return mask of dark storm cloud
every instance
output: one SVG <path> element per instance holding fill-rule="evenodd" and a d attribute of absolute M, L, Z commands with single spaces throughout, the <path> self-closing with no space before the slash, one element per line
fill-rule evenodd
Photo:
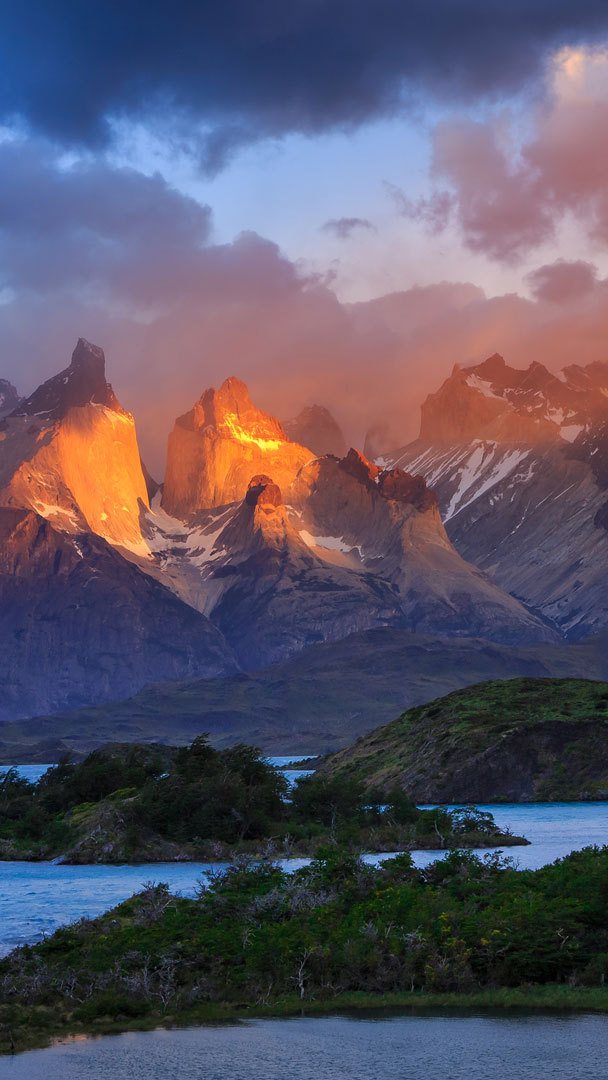
<path fill-rule="evenodd" d="M 200 251 L 209 238 L 210 209 L 170 188 L 161 176 L 148 177 L 130 169 L 116 169 L 92 160 L 69 168 L 61 168 L 46 143 L 17 141 L 0 143 L 0 280 L 3 288 L 18 291 L 58 292 L 69 289 L 77 295 L 93 288 L 98 299 L 123 300 L 146 306 L 163 301 L 170 281 L 172 290 L 187 289 L 200 261 Z"/>
<path fill-rule="evenodd" d="M 151 5 L 148 0 L 25 0 L 3 5 L 0 20 L 0 107 L 5 118 L 22 116 L 36 129 L 64 143 L 100 144 L 107 138 L 106 116 L 115 115 L 156 117 L 159 123 L 183 121 L 183 131 L 198 121 L 208 130 L 200 150 L 206 164 L 217 169 L 235 144 L 290 131 L 312 132 L 353 125 L 397 109 L 406 96 L 423 92 L 465 100 L 519 90 L 539 74 L 550 50 L 564 44 L 594 43 L 608 29 L 608 7 L 603 0 L 513 0 L 507 5 L 480 0 L 289 0 L 198 0 L 159 0 Z"/>
<path fill-rule="evenodd" d="M 354 231 L 358 229 L 366 231 L 376 231 L 375 226 L 367 218 L 353 217 L 343 217 L 336 219 L 331 219 L 324 223 L 321 230 L 332 235 L 339 240 L 348 239 Z"/>

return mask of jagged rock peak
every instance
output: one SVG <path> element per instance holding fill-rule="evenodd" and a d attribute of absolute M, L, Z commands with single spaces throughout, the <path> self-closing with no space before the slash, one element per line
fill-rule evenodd
<path fill-rule="evenodd" d="M 503 376 L 506 368 L 506 363 L 502 355 L 496 352 L 489 357 L 477 366 L 476 370 L 480 376 L 483 375 L 489 379 L 500 378 Z M 455 365 L 455 372 L 462 369 L 459 365 Z M 467 371 L 472 369 L 466 368 Z"/>
<path fill-rule="evenodd" d="M 208 388 L 189 412 L 178 418 L 169 437 L 166 475 L 163 489 L 162 508 L 174 516 L 186 518 L 200 510 L 244 500 L 252 475 L 271 475 L 279 486 L 286 490 L 302 466 L 315 456 L 308 448 L 289 440 L 280 422 L 274 417 L 258 408 L 251 402 L 246 385 L 238 378 L 230 377 L 218 389 Z"/>
<path fill-rule="evenodd" d="M 290 440 L 310 448 L 317 455 L 332 453 L 341 458 L 346 452 L 347 446 L 341 428 L 333 416 L 326 407 L 318 404 L 313 404 L 302 409 L 298 416 L 290 420 L 284 422 L 284 430 Z"/>
<path fill-rule="evenodd" d="M 110 384 L 105 379 L 105 357 L 102 349 L 90 343 L 85 338 L 79 338 L 68 367 L 42 384 L 12 411 L 11 416 L 18 417 L 39 416 L 49 420 L 61 419 L 70 408 L 83 406 L 91 403 L 103 405 L 117 412 L 123 412 Z"/>
<path fill-rule="evenodd" d="M 378 488 L 383 496 L 388 499 L 414 506 L 417 510 L 424 512 L 437 506 L 437 499 L 435 494 L 427 485 L 425 479 L 421 476 L 408 473 L 397 467 L 392 469 L 383 471 L 378 478 Z"/>
<path fill-rule="evenodd" d="M 565 370 L 557 376 L 535 359 L 525 368 L 511 368 L 498 353 L 479 364 L 456 369 L 435 394 L 430 394 L 422 406 L 420 440 L 436 444 L 455 444 L 477 439 L 502 443 L 537 445 L 561 441 L 573 442 L 594 419 L 608 414 L 608 366 L 586 375 L 582 369 Z"/>
<path fill-rule="evenodd" d="M 0 379 L 0 417 L 8 414 L 14 410 L 19 404 L 21 399 L 14 385 L 5 379 Z"/>
<path fill-rule="evenodd" d="M 381 471 L 380 467 L 371 462 L 359 451 L 351 447 L 345 457 L 340 460 L 339 466 L 342 470 L 361 482 L 367 485 L 374 484 Z"/>
<path fill-rule="evenodd" d="M 262 474 L 253 477 L 249 483 L 248 489 L 245 498 L 245 503 L 251 507 L 270 507 L 275 508 L 283 505 L 283 500 L 281 491 L 278 485 L 269 477 Z"/>
<path fill-rule="evenodd" d="M 422 512 L 433 509 L 438 505 L 434 492 L 427 485 L 422 476 L 409 474 L 398 467 L 383 470 L 377 465 L 371 462 L 358 450 L 351 448 L 346 456 L 339 460 L 332 455 L 325 455 L 316 463 L 312 463 L 312 468 L 326 472 L 336 468 L 351 477 L 368 490 L 385 499 L 409 505 Z"/>
<path fill-rule="evenodd" d="M 263 449 L 277 449 L 281 443 L 287 441 L 287 436 L 279 420 L 259 409 L 251 402 L 247 385 L 235 376 L 226 379 L 218 389 L 212 387 L 205 390 L 194 408 L 176 421 L 179 426 L 198 431 L 207 428 L 215 428 L 216 432 L 223 437 L 232 438 L 243 443 L 257 444 Z"/>

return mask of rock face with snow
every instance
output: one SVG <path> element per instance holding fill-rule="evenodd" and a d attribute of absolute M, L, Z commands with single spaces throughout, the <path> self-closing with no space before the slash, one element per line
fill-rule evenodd
<path fill-rule="evenodd" d="M 20 399 L 19 395 L 16 389 L 8 380 L 0 379 L 0 419 L 11 412 L 19 405 Z"/>
<path fill-rule="evenodd" d="M 590 422 L 608 416 L 608 364 L 590 364 L 591 372 L 572 364 L 557 376 L 551 373 L 540 363 L 534 362 L 525 370 L 510 368 L 499 354 L 495 354 L 480 365 L 461 369 L 457 368 L 436 394 L 430 394 L 422 406 L 420 440 L 435 445 L 448 445 L 477 438 L 505 443 L 534 445 L 550 443 L 559 437 L 571 443 Z"/>
<path fill-rule="evenodd" d="M 482 573 L 461 558 L 447 536 L 438 509 L 436 497 L 420 476 L 413 476 L 398 468 L 380 470 L 352 448 L 342 461 L 327 455 L 304 468 L 293 485 L 291 500 L 299 512 L 301 534 L 314 550 L 350 566 L 372 572 L 396 588 L 403 625 L 413 632 L 477 636 L 506 643 L 553 639 L 555 635 Z"/>
<path fill-rule="evenodd" d="M 174 429 L 169 437 L 167 467 L 161 506 L 167 513 L 184 519 L 200 510 L 223 505 L 244 498 L 252 475 L 267 473 L 273 476 L 279 485 L 287 486 L 304 463 L 314 456 L 310 450 L 289 440 L 280 421 L 252 405 L 246 385 L 236 378 L 228 378 L 219 389 L 208 388 L 190 411 L 177 419 Z"/>
<path fill-rule="evenodd" d="M 284 428 L 288 438 L 295 442 L 310 448 L 315 454 L 320 455 L 330 453 L 340 457 L 344 456 L 347 450 L 347 446 L 341 428 L 330 412 L 323 406 L 315 404 L 304 408 L 297 417 L 284 423 Z"/>
<path fill-rule="evenodd" d="M 221 633 L 202 616 L 125 559 L 105 541 L 91 533 L 76 536 L 56 530 L 50 522 L 29 510 L 0 507 L 0 638 L 2 645 L 0 720 L 5 720 L 114 699 L 121 694 L 131 695 L 148 682 L 179 678 L 211 676 L 235 670 L 234 658 Z"/>
<path fill-rule="evenodd" d="M 171 531 L 170 519 L 161 515 L 153 516 L 151 544 L 162 564 L 165 580 L 173 579 L 174 587 L 205 612 L 226 637 L 244 668 L 257 668 L 292 655 L 315 643 L 338 640 L 357 631 L 387 624 L 399 617 L 399 604 L 392 586 L 360 566 L 338 565 L 307 545 L 288 516 L 280 488 L 271 477 L 264 474 L 252 476 L 243 500 L 222 510 L 202 512 L 186 529 Z"/>
<path fill-rule="evenodd" d="M 570 638 L 578 639 L 608 627 L 608 532 L 608 491 L 608 364 L 572 365 L 555 376 L 536 362 L 524 371 L 509 367 L 497 355 L 475 367 L 459 369 L 423 405 L 420 438 L 386 458 L 393 464 L 422 474 L 436 494 L 448 535 L 462 556 L 487 571 L 494 581 L 546 617 Z"/>
<path fill-rule="evenodd" d="M 148 517 L 147 540 L 156 560 L 145 568 L 169 584 L 183 598 L 209 616 L 227 638 L 243 667 L 261 666 L 285 658 L 313 643 L 338 640 L 349 634 L 380 625 L 398 625 L 419 633 L 440 633 L 452 636 L 477 635 L 499 642 L 555 641 L 558 635 L 459 556 L 446 535 L 433 494 L 422 479 L 397 469 L 379 469 L 353 448 L 341 459 L 329 454 L 307 462 L 287 489 L 284 506 L 281 488 L 268 473 L 252 476 L 243 501 L 205 510 L 182 521 L 155 507 Z"/>
<path fill-rule="evenodd" d="M 456 443 L 469 464 L 452 475 L 447 489 L 430 490 L 426 466 L 374 465 L 357 451 L 316 457 L 306 445 L 292 441 L 278 421 L 252 404 L 245 384 L 234 378 L 204 393 L 191 411 L 178 420 L 170 437 L 167 473 L 162 492 L 141 466 L 133 418 L 122 409 L 106 379 L 103 351 L 81 339 L 67 368 L 16 405 L 0 424 L 0 541 L 4 535 L 4 562 L 0 576 L 2 635 L 7 644 L 3 674 L 5 717 L 125 697 L 146 681 L 212 675 L 235 667 L 254 669 L 289 658 L 310 645 L 341 640 L 354 633 L 387 626 L 425 633 L 519 644 L 557 640 L 557 632 L 465 559 L 464 539 L 458 554 L 443 526 L 439 507 L 447 506 L 450 520 L 462 519 L 467 476 L 477 476 L 479 448 L 500 446 L 484 437 Z M 529 422 L 542 428 L 542 438 L 525 445 L 508 436 L 488 466 L 493 476 L 529 466 L 529 456 L 551 463 L 558 453 L 560 466 L 546 465 L 582 492 L 584 480 L 600 491 L 590 465 L 591 448 L 563 437 L 572 417 L 563 403 L 563 426 L 543 413 Z M 502 365 L 502 382 L 483 392 L 461 372 L 449 393 L 477 396 L 483 429 L 515 411 L 514 398 Z M 437 436 L 441 445 L 418 444 L 416 454 L 446 455 L 448 473 L 454 450 Z M 579 376 L 573 394 L 589 403 L 598 393 Z M 431 408 L 427 423 L 440 423 Z M 607 543 L 606 528 L 594 530 Z"/>
<path fill-rule="evenodd" d="M 69 367 L 43 384 L 0 422 L 0 504 L 28 508 L 47 518 L 59 528 L 74 533 L 90 530 L 112 543 L 143 554 L 147 553 L 140 529 L 140 513 L 148 504 L 148 494 L 141 466 L 133 417 L 122 409 L 105 377 L 105 358 L 102 350 L 80 338 Z"/>

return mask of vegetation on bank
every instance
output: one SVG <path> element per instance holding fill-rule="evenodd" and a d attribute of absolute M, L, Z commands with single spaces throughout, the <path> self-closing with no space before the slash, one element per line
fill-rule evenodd
<path fill-rule="evenodd" d="M 331 846 L 305 867 L 289 876 L 272 862 L 240 862 L 210 880 L 193 900 L 172 896 L 164 884 L 153 884 L 99 919 L 83 920 L 58 932 L 38 945 L 20 948 L 0 962 L 0 1047 L 20 1049 L 69 1032 L 116 1030 L 235 1016 L 378 1004 L 410 1005 L 469 1004 L 608 1009 L 608 849 L 587 848 L 538 871 L 517 871 L 496 852 L 482 859 L 458 850 L 423 870 L 416 869 L 407 853 L 371 868 L 344 850 Z"/>
<path fill-rule="evenodd" d="M 224 860 L 238 853 L 312 854 L 330 840 L 352 850 L 401 850 L 405 848 L 492 847 L 528 842 L 499 830 L 490 816 L 470 807 L 463 810 L 419 810 L 397 789 L 387 797 L 370 794 L 358 780 L 310 776 L 300 778 L 290 792 L 283 774 L 268 763 L 257 749 L 243 745 L 217 751 L 201 736 L 189 748 L 169 748 L 157 745 L 116 744 L 97 750 L 77 765 L 64 760 L 32 785 L 12 770 L 0 778 L 0 859 L 44 859 L 60 857 L 69 862 L 148 862 L 195 859 Z"/>
<path fill-rule="evenodd" d="M 321 774 L 358 780 L 370 789 L 391 790 L 396 784 L 413 799 L 422 802 L 580 801 L 608 799 L 608 683 L 582 679 L 521 678 L 481 683 L 412 709 L 324 760 L 320 768 Z"/>

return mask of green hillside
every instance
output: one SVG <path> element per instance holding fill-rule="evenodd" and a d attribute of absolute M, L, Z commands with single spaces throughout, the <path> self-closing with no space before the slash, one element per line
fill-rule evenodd
<path fill-rule="evenodd" d="M 370 787 L 390 790 L 396 783 L 418 802 L 462 802 L 584 800 L 608 798 L 608 683 L 579 679 L 519 678 L 478 684 L 407 711 L 397 719 L 359 739 L 352 746 L 327 758 L 319 770 L 325 774 L 339 774 L 364 781 Z"/>

